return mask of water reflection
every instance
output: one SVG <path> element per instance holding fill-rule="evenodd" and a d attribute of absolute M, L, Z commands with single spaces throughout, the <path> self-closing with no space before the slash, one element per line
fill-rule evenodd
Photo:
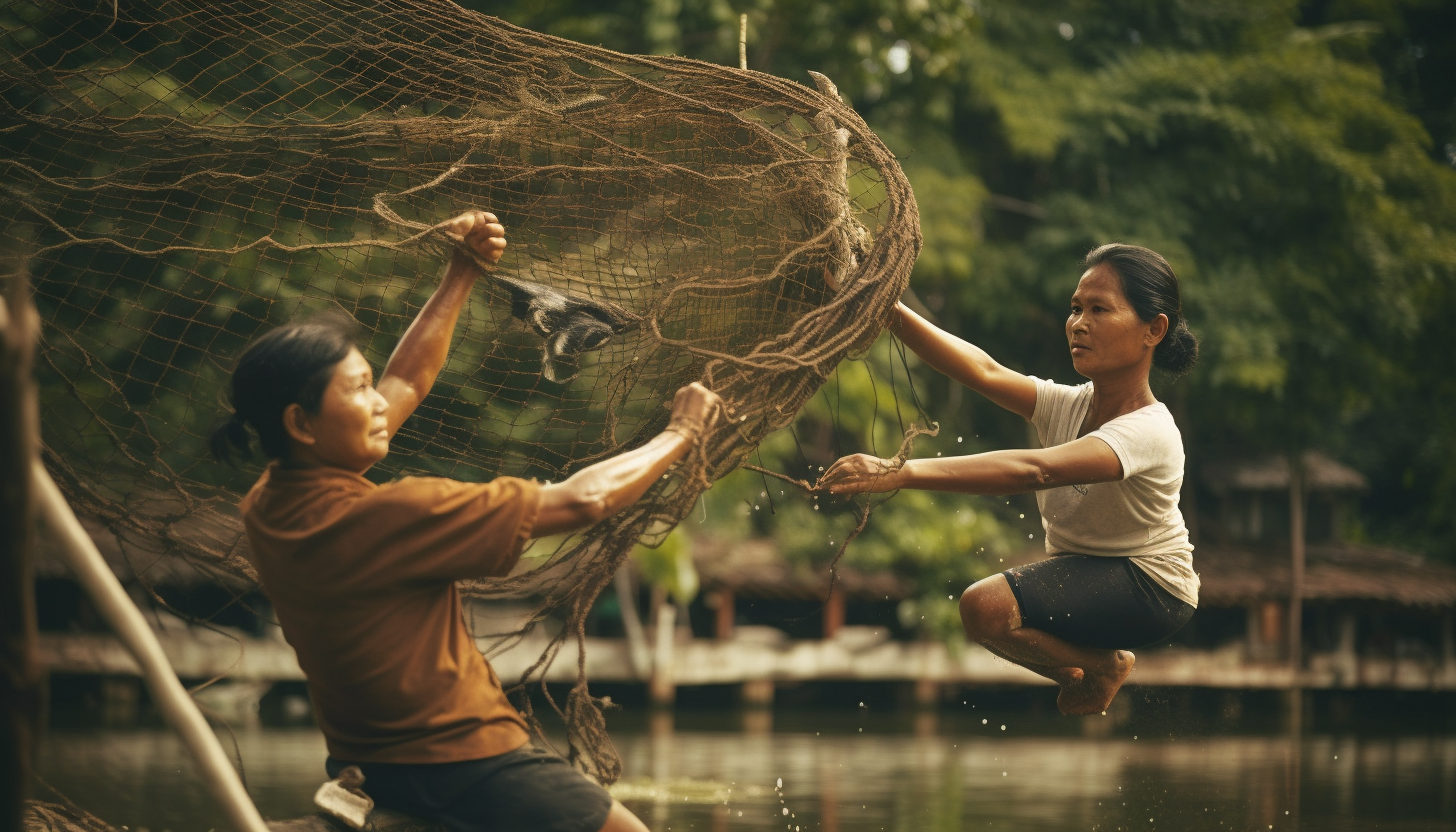
<path fill-rule="evenodd" d="M 614 730 L 627 774 L 619 796 L 656 830 L 760 830 L 846 832 L 942 832 L 965 830 L 1331 830 L 1446 830 L 1456 829 L 1456 738 L 1452 736 L 1264 735 L 1182 737 L 1037 735 L 1026 716 L 939 724 L 934 730 L 876 733 L 874 720 L 808 716 L 770 730 L 762 715 L 750 730 L 703 730 L 662 715 Z M 73 799 L 114 823 L 161 832 L 223 828 L 224 822 L 202 792 L 176 738 L 161 729 L 51 734 L 43 744 L 41 775 Z M 249 787 L 266 816 L 277 818 L 306 813 L 322 775 L 323 743 L 314 729 L 261 730 L 236 736 Z"/>

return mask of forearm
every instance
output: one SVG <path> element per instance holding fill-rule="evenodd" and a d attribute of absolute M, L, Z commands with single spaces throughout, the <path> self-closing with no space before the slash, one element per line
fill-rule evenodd
<path fill-rule="evenodd" d="M 998 495 L 1028 492 L 1068 484 L 1057 482 L 1055 472 L 1048 468 L 1035 451 L 1019 450 L 1002 450 L 962 457 L 916 459 L 907 461 L 894 476 L 896 487 L 984 495 Z"/>
<path fill-rule="evenodd" d="M 589 503 L 596 507 L 597 519 L 612 515 L 641 498 L 652 484 L 661 478 L 668 468 L 682 458 L 692 446 L 691 441 L 678 432 L 662 432 L 641 447 L 592 465 L 569 478 L 565 484 L 578 484 Z"/>
<path fill-rule="evenodd" d="M 591 465 L 558 484 L 545 486 L 532 536 L 537 537 L 580 530 L 623 509 L 642 497 L 654 482 L 658 481 L 672 464 L 684 457 L 692 446 L 692 442 L 680 433 L 668 431 L 660 434 L 639 448 Z"/>
<path fill-rule="evenodd" d="M 420 400 L 427 393 L 445 362 L 459 314 L 469 298 L 479 273 L 477 266 L 467 258 L 458 254 L 453 257 L 444 278 L 400 340 L 387 363 L 381 379 L 394 379 L 412 389 Z"/>
<path fill-rule="evenodd" d="M 982 392 L 989 374 L 1000 366 L 984 350 L 939 328 L 910 309 L 903 302 L 897 304 L 889 328 L 918 356 L 937 371 L 978 392 Z"/>

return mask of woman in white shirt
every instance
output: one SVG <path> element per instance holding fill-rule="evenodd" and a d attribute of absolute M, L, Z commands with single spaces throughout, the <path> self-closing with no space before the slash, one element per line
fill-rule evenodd
<path fill-rule="evenodd" d="M 1041 449 L 998 451 L 962 457 L 907 460 L 903 465 L 862 454 L 841 458 L 825 473 L 818 486 L 833 493 L 848 494 L 915 488 L 975 494 L 1037 493 L 1050 559 L 995 575 L 975 583 L 963 594 L 959 609 L 968 636 L 996 654 L 1059 683 L 1058 707 L 1066 714 L 1102 713 L 1133 669 L 1135 657 L 1128 649 L 1164 640 L 1189 620 L 1197 603 L 1198 579 L 1192 568 L 1192 547 L 1177 503 L 1185 465 L 1181 436 L 1166 406 L 1156 400 L 1148 383 L 1152 366 L 1180 375 L 1196 362 L 1197 342 L 1183 319 L 1178 279 L 1162 256 L 1146 248 L 1110 243 L 1088 253 L 1065 326 L 1074 369 L 1091 382 L 1073 388 L 1007 370 L 979 348 L 935 327 L 900 303 L 890 328 L 930 366 L 1032 422 L 1043 444 Z"/>

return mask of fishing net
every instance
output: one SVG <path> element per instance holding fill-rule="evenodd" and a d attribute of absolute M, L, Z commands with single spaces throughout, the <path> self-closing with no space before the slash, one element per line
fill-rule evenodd
<path fill-rule="evenodd" d="M 785 426 L 846 355 L 867 351 L 906 284 L 920 239 L 910 188 L 888 151 L 822 77 L 817 87 L 686 59 L 629 56 L 529 32 L 441 1 L 285 0 L 276 4 L 187 0 L 113 4 L 6 0 L 0 6 L 0 249 L 22 253 L 45 324 L 39 360 L 46 460 L 77 507 L 126 539 L 148 539 L 202 568 L 251 579 L 234 504 L 259 473 L 257 462 L 239 472 L 211 461 L 206 449 L 232 362 L 254 335 L 306 313 L 342 308 L 364 325 L 364 353 L 378 368 L 435 286 L 453 247 L 439 225 L 472 206 L 499 214 L 511 244 L 497 270 L 480 280 L 434 390 L 398 434 L 379 477 L 418 473 L 481 481 L 501 474 L 557 481 L 580 467 L 641 443 L 665 427 L 674 390 L 700 379 L 728 404 L 697 452 L 630 509 L 579 534 L 555 541 L 535 572 L 464 587 L 477 595 L 529 595 L 541 602 L 526 627 L 554 612 L 567 621 L 521 683 L 539 680 L 635 543 L 660 541 L 713 481 L 737 467 L 766 434 Z M 582 667 L 563 707 L 574 759 L 606 783 L 620 771 Z"/>

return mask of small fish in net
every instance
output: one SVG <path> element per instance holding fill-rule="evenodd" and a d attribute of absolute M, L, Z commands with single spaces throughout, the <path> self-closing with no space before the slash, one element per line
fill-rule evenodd
<path fill-rule="evenodd" d="M 737 467 L 766 434 L 786 426 L 845 356 L 867 351 L 907 283 L 920 241 L 914 198 L 892 155 L 821 75 L 814 86 L 686 59 L 629 56 L 523 30 L 443 1 L 286 0 L 271 4 L 186 0 L 109 4 L 7 0 L 0 4 L 0 254 L 29 274 L 45 324 L 39 362 L 47 462 L 77 508 L 127 540 L 186 559 L 198 569 L 251 579 L 234 503 L 258 470 L 232 471 L 209 460 L 206 442 L 232 362 L 252 336 L 307 312 L 342 307 L 365 327 L 364 353 L 378 366 L 430 293 L 453 246 L 440 225 L 471 206 L 494 211 L 506 226 L 511 248 L 465 310 L 449 360 L 430 395 L 397 435 L 381 476 L 423 473 L 477 481 L 505 474 L 557 481 L 579 467 L 642 443 L 665 426 L 672 392 L 696 379 L 720 394 L 729 408 L 693 455 L 628 510 L 558 543 L 534 572 L 463 587 L 478 596 L 530 595 L 540 601 L 526 628 L 558 613 L 566 622 L 519 684 L 538 681 L 567 638 L 581 639 L 589 607 L 636 543 L 660 541 L 713 481 Z M 586 683 L 584 658 L 564 708 L 573 760 L 605 783 L 621 771 Z"/>

